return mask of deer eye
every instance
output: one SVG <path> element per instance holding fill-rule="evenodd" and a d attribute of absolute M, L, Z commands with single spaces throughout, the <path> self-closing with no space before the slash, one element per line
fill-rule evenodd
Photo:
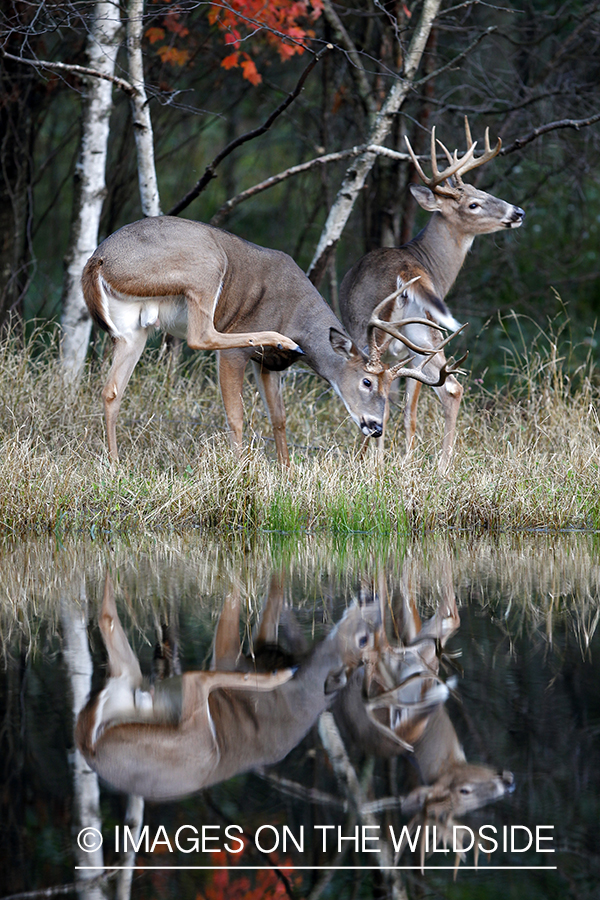
<path fill-rule="evenodd" d="M 474 203 L 469 204 L 469 209 L 473 210 L 479 208 L 479 204 L 476 202 L 472 202 Z"/>
<path fill-rule="evenodd" d="M 368 388 L 372 386 L 372 381 L 368 378 L 364 378 L 362 383 L 363 383 L 364 386 Z"/>

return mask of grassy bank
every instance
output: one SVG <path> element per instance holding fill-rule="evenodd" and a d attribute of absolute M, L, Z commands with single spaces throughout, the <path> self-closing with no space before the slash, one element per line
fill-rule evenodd
<path fill-rule="evenodd" d="M 453 469 L 445 479 L 437 476 L 436 461 L 442 430 L 441 414 L 432 391 L 422 391 L 418 448 L 411 458 L 404 457 L 399 410 L 394 409 L 384 467 L 355 459 L 362 438 L 326 384 L 299 367 L 287 375 L 285 392 L 293 466 L 285 472 L 275 463 L 269 425 L 252 382 L 245 387 L 247 449 L 239 460 L 229 449 L 212 356 L 197 355 L 193 360 L 176 364 L 167 351 L 147 352 L 135 372 L 117 425 L 122 463 L 114 472 L 106 462 L 100 396 L 109 360 L 94 359 L 78 387 L 64 385 L 54 346 L 43 346 L 39 333 L 25 342 L 13 333 L 0 346 L 0 531 L 5 534 L 118 532 L 133 530 L 212 528 L 224 534 L 242 528 L 289 532 L 324 529 L 334 532 L 417 532 L 450 527 L 482 530 L 600 528 L 599 451 L 600 440 L 599 389 L 590 361 L 558 337 L 541 334 L 531 345 L 519 341 L 519 324 L 516 319 L 505 351 L 507 380 L 500 390 L 467 379 Z"/>

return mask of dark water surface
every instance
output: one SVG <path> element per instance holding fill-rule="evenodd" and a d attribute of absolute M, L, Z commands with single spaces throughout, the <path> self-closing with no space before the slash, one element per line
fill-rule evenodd
<path fill-rule="evenodd" d="M 0 547 L 2 574 L 0 584 L 0 897 L 68 885 L 82 897 L 280 898 L 443 897 L 597 897 L 600 874 L 600 546 L 596 536 L 572 535 L 377 543 L 364 539 L 245 542 L 235 537 L 229 545 L 177 537 L 127 543 L 25 544 Z M 90 694 L 107 686 L 107 646 L 111 653 L 111 685 L 80 720 L 80 741 L 93 770 L 75 748 L 74 720 Z M 454 881 L 455 847 L 463 838 L 491 853 L 466 851 Z M 395 850 L 404 825 L 416 850 Z M 96 866 L 121 867 L 100 882 Z M 135 839 L 135 816 L 144 830 Z M 112 607 L 107 572 L 115 589 Z"/>

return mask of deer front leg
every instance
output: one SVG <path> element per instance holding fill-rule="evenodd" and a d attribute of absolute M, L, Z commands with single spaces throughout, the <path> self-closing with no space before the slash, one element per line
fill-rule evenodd
<path fill-rule="evenodd" d="M 456 423 L 464 389 L 453 375 L 449 375 L 444 384 L 434 389 L 442 405 L 444 417 L 444 435 L 438 467 L 439 474 L 444 476 L 450 465 L 454 447 Z"/>
<path fill-rule="evenodd" d="M 283 399 L 281 379 L 280 373 L 263 368 L 259 363 L 252 361 L 253 369 L 260 393 L 268 413 L 273 430 L 277 455 L 280 465 L 290 466 L 289 454 L 286 437 L 286 414 Z"/>
<path fill-rule="evenodd" d="M 207 302 L 205 298 L 199 295 L 186 294 L 188 317 L 187 343 L 192 349 L 223 350 L 236 348 L 268 346 L 302 353 L 301 349 L 295 341 L 275 331 L 226 333 L 218 332 L 214 325 L 214 311 L 220 296 L 220 289 L 218 289 L 214 300 Z"/>
<path fill-rule="evenodd" d="M 116 436 L 116 422 L 124 392 L 133 371 L 142 353 L 146 343 L 147 333 L 146 329 L 140 329 L 131 335 L 114 340 L 114 347 L 113 360 L 107 381 L 102 392 L 109 456 L 114 463 L 118 463 L 118 454 Z"/>
<path fill-rule="evenodd" d="M 419 397 L 422 386 L 421 382 L 409 378 L 406 381 L 406 395 L 404 414 L 404 423 L 406 454 L 409 455 L 414 450 L 416 429 L 417 411 Z"/>
<path fill-rule="evenodd" d="M 243 428 L 243 410 L 242 391 L 244 372 L 250 356 L 250 351 L 237 349 L 217 352 L 217 363 L 219 384 L 229 430 L 231 444 L 234 450 L 239 454 L 241 449 Z"/>

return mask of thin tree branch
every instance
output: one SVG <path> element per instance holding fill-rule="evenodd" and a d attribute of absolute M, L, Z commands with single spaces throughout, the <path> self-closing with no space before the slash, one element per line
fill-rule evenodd
<path fill-rule="evenodd" d="M 586 119 L 564 119 L 555 121 L 538 127 L 524 137 L 516 139 L 513 143 L 502 148 L 499 155 L 506 155 L 520 149 L 544 134 L 563 128 L 571 128 L 578 130 L 596 123 L 600 120 L 600 112 Z"/>
<path fill-rule="evenodd" d="M 131 84 L 125 80 L 116 76 L 106 74 L 90 68 L 74 64 L 70 64 L 40 60 L 29 59 L 11 54 L 0 48 L 0 52 L 3 57 L 14 61 L 42 69 L 56 70 L 105 80 L 110 82 L 130 96 L 133 96 L 136 92 L 136 88 Z"/>
<path fill-rule="evenodd" d="M 307 171 L 319 165 L 323 165 L 358 156 L 367 151 L 398 160 L 407 161 L 411 159 L 408 153 L 396 151 L 386 147 L 372 144 L 373 145 L 361 145 L 321 156 L 289 168 L 243 191 L 226 201 L 210 220 L 210 224 L 216 226 L 220 225 L 226 217 L 236 206 L 250 198 L 282 182 L 288 178 Z"/>
<path fill-rule="evenodd" d="M 348 169 L 336 198 L 330 210 L 308 271 L 309 279 L 318 286 L 354 206 L 357 197 L 377 157 L 375 153 L 366 151 Z M 380 111 L 373 122 L 367 144 L 382 144 L 390 130 L 393 119 L 397 115 L 413 85 L 416 72 L 419 66 L 433 23 L 441 4 L 441 0 L 424 0 L 419 21 L 416 27 L 406 55 L 403 74 L 394 82 Z"/>
<path fill-rule="evenodd" d="M 291 104 L 299 95 L 309 74 L 326 52 L 334 48 L 329 43 L 315 55 L 302 74 L 295 88 L 271 114 L 261 126 L 231 141 L 213 160 L 206 168 L 203 175 L 192 189 L 177 203 L 169 210 L 168 215 L 176 215 L 183 211 L 204 189 L 215 176 L 215 170 L 222 161 L 236 149 L 243 144 L 267 132 L 274 122 Z"/>
<path fill-rule="evenodd" d="M 490 26 L 478 35 L 467 48 L 447 63 L 417 81 L 414 82 L 413 87 L 418 88 L 430 81 L 435 79 L 441 74 L 449 69 L 453 68 L 461 61 L 485 38 L 497 30 L 497 26 Z"/>

